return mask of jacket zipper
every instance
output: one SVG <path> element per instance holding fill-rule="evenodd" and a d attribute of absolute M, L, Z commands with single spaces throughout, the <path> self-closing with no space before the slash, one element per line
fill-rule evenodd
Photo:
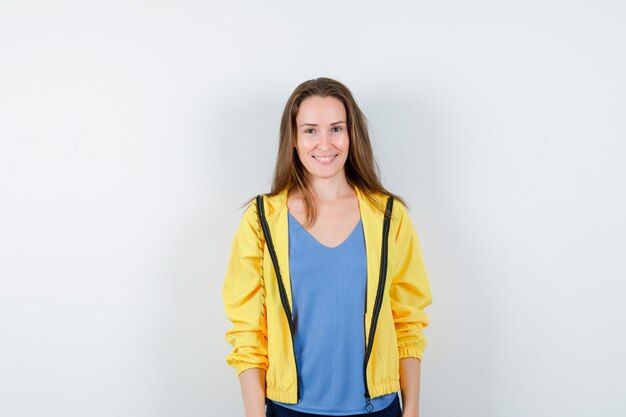
<path fill-rule="evenodd" d="M 272 262 L 276 273 L 281 301 L 288 321 L 293 352 L 296 371 L 297 404 L 300 402 L 300 393 L 298 364 L 295 356 L 294 333 L 294 329 L 292 315 L 288 303 L 288 299 L 280 271 L 277 256 L 273 244 L 269 228 L 265 216 L 264 205 L 262 196 L 260 194 L 256 199 L 259 216 Z"/>
<path fill-rule="evenodd" d="M 366 347 L 363 371 L 365 391 L 365 395 L 366 404 L 365 409 L 368 413 L 372 412 L 374 408 L 372 404 L 367 381 L 367 376 L 366 372 L 369 359 L 371 355 L 376 328 L 379 314 L 381 309 L 386 280 L 387 270 L 388 244 L 388 238 L 390 226 L 390 215 L 392 211 L 393 203 L 393 197 L 389 196 L 387 203 L 383 228 L 381 255 L 380 272 L 376 297 L 374 307 L 371 326 L 368 343 L 366 343 Z M 367 284 L 366 286 L 366 307 L 367 305 Z M 365 312 L 367 311 L 365 307 Z"/>

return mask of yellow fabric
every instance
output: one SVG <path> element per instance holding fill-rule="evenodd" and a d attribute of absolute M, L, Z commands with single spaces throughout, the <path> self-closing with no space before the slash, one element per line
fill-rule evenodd
<path fill-rule="evenodd" d="M 260 368 L 266 370 L 266 397 L 272 400 L 293 404 L 297 402 L 297 378 L 295 357 L 287 317 L 280 300 L 278 283 L 268 250 L 263 238 L 256 210 L 256 203 L 252 202 L 247 208 L 232 242 L 232 249 L 222 290 L 226 314 L 233 325 L 226 333 L 226 339 L 234 348 L 225 361 L 236 370 L 237 375 L 249 368 Z M 423 310 L 432 303 L 432 297 L 417 235 L 405 206 L 395 199 L 390 223 L 387 274 L 384 297 L 374 337 L 373 348 L 366 372 L 368 387 L 372 398 L 399 391 L 399 359 L 409 357 L 421 359 L 427 343 L 422 330 L 429 324 L 429 315 Z M 367 294 L 365 320 L 365 340 L 368 340 L 379 278 L 382 237 L 383 214 L 370 203 L 359 189 L 355 188 L 359 203 L 366 245 L 367 269 Z M 264 197 L 266 214 L 290 308 L 292 304 L 289 269 L 287 189 L 275 196 Z M 388 196 L 375 195 L 384 208 Z"/>

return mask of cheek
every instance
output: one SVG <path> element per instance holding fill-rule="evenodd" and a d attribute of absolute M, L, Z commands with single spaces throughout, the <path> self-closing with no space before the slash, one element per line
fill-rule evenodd
<path fill-rule="evenodd" d="M 309 149 L 310 145 L 305 138 L 298 138 L 297 141 L 296 146 L 296 150 L 299 158 L 303 163 L 306 158 L 306 154 Z"/>
<path fill-rule="evenodd" d="M 350 142 L 349 139 L 348 135 L 343 135 L 345 136 L 342 136 L 338 144 L 338 147 L 343 150 L 346 151 L 348 151 Z"/>
<path fill-rule="evenodd" d="M 299 137 L 297 140 L 297 146 L 296 144 L 299 153 L 309 151 L 313 146 L 313 141 L 311 138 L 303 137 Z"/>

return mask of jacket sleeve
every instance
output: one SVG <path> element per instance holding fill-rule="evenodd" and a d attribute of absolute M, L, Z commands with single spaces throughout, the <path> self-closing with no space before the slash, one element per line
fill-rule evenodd
<path fill-rule="evenodd" d="M 429 324 L 429 315 L 423 310 L 432 303 L 431 290 L 423 260 L 417 234 L 405 206 L 397 200 L 397 210 L 394 206 L 394 216 L 397 212 L 398 229 L 395 235 L 396 255 L 396 262 L 393 269 L 393 276 L 390 291 L 390 297 L 400 359 L 410 357 L 421 359 L 427 343 L 423 333 L 423 328 Z"/>
<path fill-rule="evenodd" d="M 245 370 L 251 368 L 259 368 L 267 370 L 268 366 L 267 341 L 267 327 L 265 313 L 264 287 L 262 277 L 262 252 L 264 243 L 260 237 L 260 229 L 257 218 L 255 201 L 246 209 L 239 227 L 233 239 L 226 275 L 222 288 L 222 293 L 226 315 L 233 325 L 226 333 L 226 339 L 234 348 L 226 358 L 227 364 L 235 369 L 238 375 Z"/>

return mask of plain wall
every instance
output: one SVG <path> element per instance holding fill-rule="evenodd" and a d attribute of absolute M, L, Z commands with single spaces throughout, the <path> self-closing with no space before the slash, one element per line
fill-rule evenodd
<path fill-rule="evenodd" d="M 620 1 L 463 1 L 343 2 L 69 1 L 43 2 L 0 1 L 0 415 L 8 417 L 243 416 L 238 380 L 223 358 L 231 350 L 223 335 L 230 326 L 222 307 L 221 288 L 231 243 L 245 200 L 269 189 L 277 145 L 279 119 L 287 97 L 300 82 L 322 75 L 347 83 L 369 120 L 373 143 L 384 184 L 407 199 L 420 240 L 434 296 L 425 333 L 429 342 L 422 365 L 421 415 L 433 417 L 622 416 L 626 414 L 625 314 L 626 214 L 626 5 Z"/>

